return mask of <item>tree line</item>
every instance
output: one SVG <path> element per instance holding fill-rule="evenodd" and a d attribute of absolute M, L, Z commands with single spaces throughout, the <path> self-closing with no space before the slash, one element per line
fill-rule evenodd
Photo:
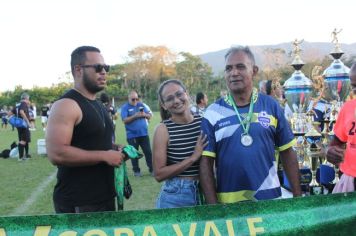
<path fill-rule="evenodd" d="M 226 89 L 223 72 L 214 75 L 212 68 L 199 57 L 187 52 L 174 53 L 165 46 L 140 46 L 128 52 L 126 63 L 113 65 L 107 76 L 107 87 L 105 91 L 109 96 L 115 100 L 115 106 L 120 105 L 127 100 L 127 95 L 130 90 L 136 90 L 146 103 L 154 110 L 158 110 L 157 95 L 157 89 L 160 83 L 168 79 L 179 79 L 183 81 L 192 97 L 198 92 L 202 91 L 207 94 L 211 102 L 219 96 L 221 90 Z M 68 79 L 72 73 L 66 72 L 67 82 L 63 82 L 47 87 L 35 87 L 29 90 L 24 88 L 20 85 L 15 87 L 14 91 L 7 91 L 2 93 L 0 97 L 0 107 L 7 106 L 13 106 L 20 100 L 20 95 L 24 92 L 28 92 L 33 103 L 38 107 L 58 99 L 64 92 L 72 87 L 72 80 Z M 261 79 L 272 79 L 279 76 L 282 85 L 293 74 L 293 68 L 289 65 L 285 65 L 281 64 L 279 59 L 284 52 L 281 50 L 270 50 L 266 49 L 264 53 L 268 62 L 266 68 L 260 68 L 260 72 L 254 82 L 256 86 Z M 324 69 L 331 64 L 331 58 L 326 56 L 322 59 L 306 63 L 302 70 L 306 76 L 310 78 L 312 69 L 316 65 L 321 65 Z M 349 66 L 354 58 L 350 58 L 344 63 Z"/>

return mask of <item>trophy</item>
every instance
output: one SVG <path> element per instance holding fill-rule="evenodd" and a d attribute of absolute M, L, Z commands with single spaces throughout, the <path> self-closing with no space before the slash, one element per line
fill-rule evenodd
<path fill-rule="evenodd" d="M 309 187 L 309 183 L 311 180 L 311 174 L 309 168 L 310 164 L 310 160 L 307 154 L 306 150 L 307 146 L 308 146 L 304 136 L 308 129 L 308 119 L 306 112 L 310 103 L 312 92 L 312 83 L 310 79 L 305 76 L 301 70 L 304 64 L 300 56 L 301 51 L 300 44 L 304 41 L 295 39 L 292 43 L 294 56 L 293 60 L 291 64 L 295 71 L 287 81 L 283 85 L 288 106 L 289 106 L 293 113 L 293 115 L 290 121 L 291 127 L 294 134 L 297 140 L 297 144 L 293 147 L 297 155 L 300 172 L 300 177 L 301 187 L 303 191 L 308 191 Z"/>
<path fill-rule="evenodd" d="M 350 69 L 346 66 L 343 63 L 340 59 L 344 52 L 342 51 L 338 41 L 337 35 L 342 31 L 335 29 L 332 33 L 332 43 L 334 43 L 334 48 L 330 54 L 334 59 L 330 66 L 323 72 L 324 82 L 324 95 L 326 100 L 332 104 L 331 109 L 329 121 L 331 126 L 336 121 L 338 113 L 343 103 L 351 90 L 349 74 Z M 338 167 L 334 166 L 335 174 L 335 178 L 333 182 L 335 184 L 338 180 Z M 333 137 L 334 133 L 332 128 L 328 134 L 329 137 Z"/>
<path fill-rule="evenodd" d="M 318 144 L 321 140 L 322 135 L 316 130 L 315 126 L 312 125 L 310 130 L 305 134 L 305 137 L 309 145 L 307 153 L 310 163 L 310 167 L 312 175 L 312 179 L 309 185 L 309 191 L 310 195 L 319 195 L 323 193 L 323 188 L 316 180 L 316 174 L 317 170 L 321 163 L 321 161 L 324 155 L 323 154 L 321 150 L 321 147 L 318 146 Z"/>
<path fill-rule="evenodd" d="M 332 101 L 336 101 L 336 110 L 338 111 L 342 104 L 341 103 L 345 100 L 349 93 L 351 88 L 350 83 L 349 73 L 350 69 L 346 66 L 343 63 L 340 59 L 344 53 L 341 49 L 337 38 L 337 34 L 341 32 L 341 30 L 338 31 L 335 29 L 332 34 L 333 36 L 334 49 L 330 54 L 334 59 L 330 66 L 325 70 L 323 74 L 324 80 L 324 95 L 326 100 L 330 102 Z"/>
<path fill-rule="evenodd" d="M 294 134 L 297 138 L 297 145 L 294 147 L 296 151 L 298 158 L 299 166 L 302 167 L 307 163 L 304 159 L 305 159 L 305 149 L 304 151 L 305 143 L 304 136 L 308 128 L 307 123 L 306 111 L 310 102 L 312 91 L 312 84 L 310 79 L 305 76 L 301 70 L 304 64 L 300 57 L 301 48 L 298 46 L 304 41 L 295 39 L 293 43 L 293 50 L 294 58 L 291 65 L 296 70 L 289 79 L 283 85 L 288 106 L 289 106 L 293 113 L 293 116 L 290 121 L 291 127 Z"/>
<path fill-rule="evenodd" d="M 325 150 L 328 146 L 329 140 L 330 142 L 329 138 L 329 134 L 330 130 L 329 129 L 329 125 L 330 121 L 329 118 L 325 118 L 327 119 L 324 119 L 324 125 L 323 129 L 321 133 L 323 138 L 322 139 L 322 145 Z"/>
<path fill-rule="evenodd" d="M 291 65 L 295 70 L 291 77 L 284 83 L 284 88 L 288 106 L 290 107 L 294 114 L 291 122 L 293 133 L 297 136 L 302 136 L 305 134 L 308 127 L 306 127 L 306 111 L 308 107 L 311 98 L 312 90 L 312 84 L 311 80 L 304 75 L 301 69 L 304 65 L 304 62 L 301 60 L 300 55 L 301 50 L 299 44 L 303 42 L 303 40 L 298 41 L 297 39 L 293 42 L 294 48 L 293 52 L 294 54 L 294 59 Z"/>

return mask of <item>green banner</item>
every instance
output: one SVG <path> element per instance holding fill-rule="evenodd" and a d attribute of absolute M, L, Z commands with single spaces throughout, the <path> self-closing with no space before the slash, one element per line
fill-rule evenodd
<path fill-rule="evenodd" d="M 159 236 L 163 235 L 174 236 L 221 236 L 244 235 L 256 235 L 260 234 L 271 235 L 331 235 L 354 235 L 356 231 L 356 192 L 355 193 L 341 194 L 305 197 L 301 198 L 239 203 L 234 204 L 201 206 L 196 207 L 158 210 L 134 211 L 106 213 L 74 214 L 0 217 L 0 236 L 28 235 L 33 236 L 51 236 L 55 235 L 66 236 L 74 236 L 78 235 L 89 236 Z"/>

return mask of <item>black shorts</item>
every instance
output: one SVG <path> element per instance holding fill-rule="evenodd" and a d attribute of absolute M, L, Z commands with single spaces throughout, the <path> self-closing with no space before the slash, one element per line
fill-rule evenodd
<path fill-rule="evenodd" d="M 18 132 L 18 135 L 19 141 L 24 141 L 28 143 L 31 142 L 31 137 L 30 132 L 28 128 L 17 128 Z"/>
<path fill-rule="evenodd" d="M 95 212 L 116 211 L 115 202 L 115 198 L 113 198 L 106 201 L 94 204 L 81 206 L 74 206 L 64 205 L 54 201 L 54 206 L 56 214 L 61 213 L 75 213 L 94 212 Z"/>

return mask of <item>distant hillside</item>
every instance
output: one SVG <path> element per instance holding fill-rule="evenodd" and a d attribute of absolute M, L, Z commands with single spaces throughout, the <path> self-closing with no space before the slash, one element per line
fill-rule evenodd
<path fill-rule="evenodd" d="M 256 63 L 259 67 L 263 69 L 267 67 L 274 68 L 283 65 L 290 64 L 292 60 L 291 52 L 292 50 L 292 43 L 291 42 L 287 43 L 283 43 L 275 45 L 249 46 L 255 55 Z M 302 60 L 306 63 L 309 61 L 320 60 L 329 54 L 334 47 L 333 43 L 317 42 L 308 42 L 304 41 L 300 46 L 302 50 L 301 56 Z M 199 56 L 203 61 L 207 63 L 212 67 L 214 74 L 218 74 L 222 72 L 224 68 L 224 56 L 227 52 L 228 48 L 222 50 L 211 52 L 206 53 Z M 344 52 L 342 59 L 352 56 L 356 55 L 356 43 L 351 44 L 341 44 L 341 48 Z"/>

